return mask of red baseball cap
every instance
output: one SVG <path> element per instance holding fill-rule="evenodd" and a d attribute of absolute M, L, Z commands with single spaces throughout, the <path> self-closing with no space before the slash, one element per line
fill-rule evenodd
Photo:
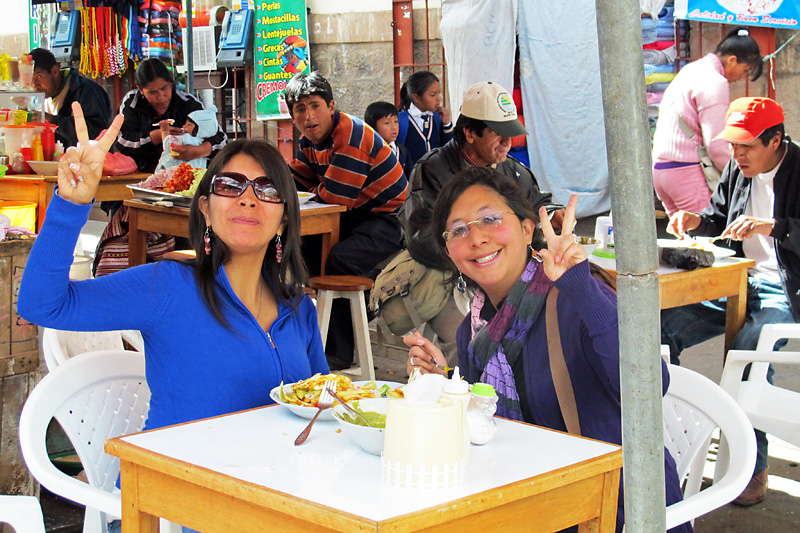
<path fill-rule="evenodd" d="M 784 122 L 784 114 L 781 105 L 772 99 L 762 97 L 743 97 L 735 100 L 730 104 L 727 114 L 725 127 L 714 139 L 724 139 L 733 143 L 748 143 L 759 137 L 767 129 Z"/>

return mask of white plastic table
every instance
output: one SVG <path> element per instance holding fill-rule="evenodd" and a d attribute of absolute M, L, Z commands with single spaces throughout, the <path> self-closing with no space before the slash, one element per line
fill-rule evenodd
<path fill-rule="evenodd" d="M 306 442 L 297 448 L 292 442 L 309 421 L 297 417 L 281 406 L 273 406 L 109 440 L 105 451 L 121 458 L 123 532 L 157 532 L 159 516 L 203 532 L 292 531 L 483 531 L 553 531 L 581 523 L 580 531 L 614 531 L 622 454 L 619 446 L 577 437 L 499 418 L 496 438 L 485 446 L 471 446 L 465 484 L 456 489 L 424 492 L 389 487 L 381 481 L 380 458 L 363 452 L 339 430 L 338 422 L 318 421 Z"/>

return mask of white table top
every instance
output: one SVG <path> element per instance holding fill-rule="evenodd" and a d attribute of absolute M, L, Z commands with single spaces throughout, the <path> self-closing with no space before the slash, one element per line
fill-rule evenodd
<path fill-rule="evenodd" d="M 317 421 L 306 443 L 298 447 L 292 443 L 309 421 L 294 415 L 282 406 L 272 406 L 232 415 L 124 437 L 124 441 L 142 448 L 236 478 L 372 520 L 380 521 L 424 509 L 616 451 L 618 446 L 580 438 L 523 424 L 497 419 L 498 429 L 494 440 L 483 446 L 471 446 L 465 484 L 457 489 L 421 492 L 390 487 L 381 481 L 380 457 L 365 453 L 341 431 L 336 421 Z"/>
<path fill-rule="evenodd" d="M 300 210 L 310 210 L 322 208 L 326 207 L 330 207 L 336 204 L 331 204 L 321 203 L 314 200 L 309 200 L 299 205 Z"/>

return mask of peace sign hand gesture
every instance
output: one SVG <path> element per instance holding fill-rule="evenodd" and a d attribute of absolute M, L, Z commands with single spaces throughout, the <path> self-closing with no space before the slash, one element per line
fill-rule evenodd
<path fill-rule="evenodd" d="M 540 250 L 546 275 L 552 281 L 556 281 L 571 267 L 585 260 L 587 256 L 585 249 L 580 244 L 576 243 L 572 231 L 575 224 L 575 212 L 577 201 L 577 195 L 572 195 L 568 203 L 561 229 L 561 235 L 556 235 L 545 208 L 541 206 L 539 214 L 543 232 L 547 242 L 547 249 Z"/>
<path fill-rule="evenodd" d="M 58 171 L 59 196 L 76 204 L 90 204 L 95 197 L 102 173 L 105 157 L 117 137 L 123 121 L 122 115 L 117 115 L 109 127 L 102 136 L 95 141 L 89 139 L 88 132 L 81 107 L 78 102 L 73 102 L 72 107 L 78 143 L 78 147 L 70 147 L 60 159 Z"/>

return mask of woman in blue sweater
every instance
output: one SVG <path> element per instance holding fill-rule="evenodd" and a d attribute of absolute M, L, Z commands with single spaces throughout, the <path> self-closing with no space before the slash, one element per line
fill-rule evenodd
<path fill-rule="evenodd" d="M 398 119 L 399 129 L 397 141 L 406 147 L 408 154 L 407 168 L 412 169 L 418 159 L 430 150 L 445 145 L 452 137 L 454 128 L 449 111 L 442 103 L 441 85 L 437 76 L 429 71 L 420 71 L 412 74 L 401 87 Z"/>
<path fill-rule="evenodd" d="M 294 382 L 328 370 L 313 304 L 300 288 L 307 276 L 300 253 L 300 227 L 298 197 L 286 164 L 277 149 L 263 140 L 237 141 L 226 146 L 211 163 L 192 200 L 189 223 L 190 238 L 198 259 L 192 264 L 166 261 L 135 267 L 101 278 L 74 282 L 68 279 L 74 246 L 85 223 L 96 192 L 106 152 L 115 139 L 122 121 L 119 115 L 98 143 L 89 142 L 80 106 L 73 105 L 80 147 L 68 151 L 59 163 L 59 188 L 48 209 L 47 219 L 31 251 L 20 288 L 18 310 L 21 316 L 36 324 L 57 329 L 95 331 L 129 329 L 141 330 L 145 342 L 146 376 L 152 395 L 147 430 L 270 404 L 269 391 L 282 382 Z"/>
<path fill-rule="evenodd" d="M 574 391 L 581 436 L 621 445 L 620 378 L 616 296 L 610 288 L 591 276 L 585 249 L 575 242 L 571 231 L 565 230 L 556 236 L 544 209 L 538 215 L 516 183 L 490 167 L 472 167 L 460 173 L 441 190 L 434 207 L 432 222 L 435 234 L 440 236 L 439 243 L 459 271 L 459 284 L 470 284 L 476 290 L 471 309 L 457 333 L 458 358 L 461 374 L 471 383 L 482 381 L 493 385 L 499 397 L 497 415 L 567 432 L 550 370 L 544 308 L 546 298 L 552 287 L 558 288 L 557 306 L 563 351 Z M 432 363 L 445 364 L 445 358 L 431 342 L 416 334 L 403 339 L 410 348 L 409 371 L 416 367 L 425 372 L 439 371 Z M 673 457 L 665 450 L 666 505 L 682 500 L 682 494 Z M 538 217 L 547 240 L 547 248 L 533 253 L 531 245 Z M 562 228 L 572 228 L 575 220 L 576 196 L 571 196 Z M 625 520 L 621 484 L 616 531 L 621 531 Z M 693 531 L 688 522 L 670 531 L 683 533 Z M 667 391 L 669 375 L 663 366 L 663 392 Z"/>

